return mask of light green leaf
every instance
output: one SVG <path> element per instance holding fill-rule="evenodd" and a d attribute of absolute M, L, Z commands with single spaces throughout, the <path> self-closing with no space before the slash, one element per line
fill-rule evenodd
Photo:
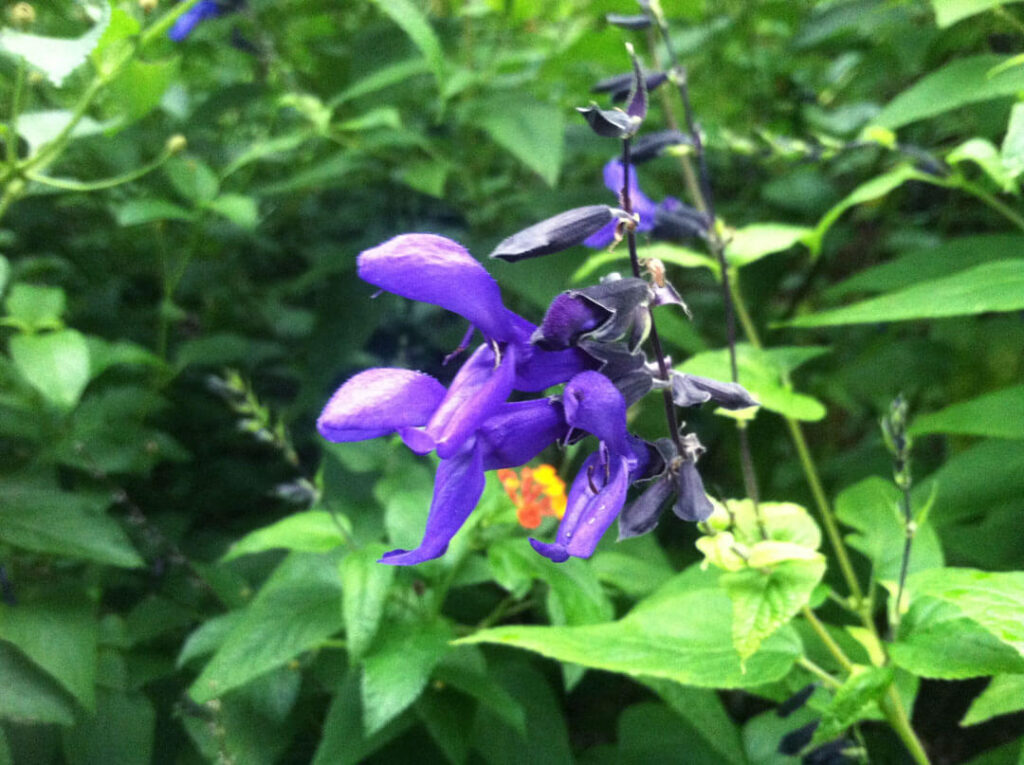
<path fill-rule="evenodd" d="M 242 151 L 224 168 L 221 174 L 222 179 L 226 178 L 241 168 L 253 162 L 278 156 L 292 151 L 313 137 L 313 133 L 306 128 L 258 141 Z"/>
<path fill-rule="evenodd" d="M 997 716 L 1017 712 L 1024 709 L 1024 674 L 1012 674 L 995 676 L 988 686 L 980 695 L 975 698 L 960 723 L 963 727 L 979 724 Z"/>
<path fill-rule="evenodd" d="M 946 433 L 1020 439 L 1024 438 L 1024 384 L 989 393 L 968 401 L 953 404 L 938 412 L 918 416 L 912 423 L 909 431 L 913 435 L 936 433 Z"/>
<path fill-rule="evenodd" d="M 285 663 L 301 653 L 312 648 L 341 629 L 342 623 L 340 579 L 335 562 L 330 555 L 292 552 L 277 568 L 248 607 L 243 618 L 231 631 L 189 690 L 193 699 L 201 704 L 244 684 Z"/>
<path fill-rule="evenodd" d="M 83 559 L 126 568 L 140 567 L 144 564 L 121 527 L 112 519 L 102 514 L 102 506 L 80 495 L 48 489 L 8 487 L 4 501 L 0 505 L 0 539 L 16 547 L 43 553 Z"/>
<path fill-rule="evenodd" d="M 377 562 L 386 550 L 385 545 L 375 545 L 350 553 L 341 561 L 340 570 L 342 585 L 342 605 L 347 649 L 351 660 L 356 661 L 369 649 L 382 620 L 388 592 L 397 570 L 394 566 L 384 565 Z"/>
<path fill-rule="evenodd" d="M 10 263 L 8 259 L 2 255 L 0 255 L 0 294 L 2 294 L 7 287 L 11 272 Z"/>
<path fill-rule="evenodd" d="M 1016 189 L 1015 177 L 1006 171 L 999 150 L 990 140 L 979 138 L 972 138 L 960 144 L 946 155 L 946 161 L 951 165 L 958 165 L 964 162 L 972 162 L 979 166 L 986 175 L 1004 192 L 1010 192 Z"/>
<path fill-rule="evenodd" d="M 901 621 L 899 639 L 888 647 L 890 656 L 895 664 L 919 676 L 937 679 L 962 679 L 1008 672 L 1019 673 L 1024 672 L 1024 660 L 1018 652 L 984 628 L 953 604 L 929 596 L 914 596 L 911 606 Z"/>
<path fill-rule="evenodd" d="M 874 120 L 874 124 L 892 130 L 922 119 L 926 119 L 969 104 L 1015 95 L 1024 88 L 1024 69 L 1005 69 L 994 74 L 990 71 L 999 66 L 1009 57 L 992 54 L 979 54 L 958 59 L 927 75 L 891 100 Z"/>
<path fill-rule="evenodd" d="M 824 557 L 818 554 L 809 560 L 786 560 L 773 565 L 767 571 L 759 567 L 721 574 L 720 581 L 733 604 L 732 641 L 742 660 L 746 660 L 758 650 L 764 640 L 790 621 L 795 614 L 809 602 L 812 591 L 821 580 L 825 570 Z"/>
<path fill-rule="evenodd" d="M 991 261 L 1019 257 L 1024 250 L 1024 238 L 1018 234 L 987 234 L 955 238 L 937 245 L 915 250 L 888 262 L 866 269 L 825 291 L 825 297 L 833 299 L 857 292 L 890 292 L 896 289 L 964 271 L 968 267 Z"/>
<path fill-rule="evenodd" d="M 912 601 L 918 597 L 930 597 L 952 604 L 960 610 L 964 616 L 976 622 L 1003 642 L 1024 655 L 1024 621 L 1020 618 L 1024 610 L 1024 572 L 990 572 L 966 568 L 938 568 L 917 573 L 908 579 L 907 586 Z"/>
<path fill-rule="evenodd" d="M 91 605 L 82 592 L 62 597 L 58 596 L 44 600 L 24 602 L 14 606 L 0 605 L 0 639 L 8 641 L 56 680 L 80 702 L 84 708 L 91 711 L 95 706 L 95 686 L 97 667 L 98 625 Z"/>
<path fill-rule="evenodd" d="M 79 37 L 70 39 L 39 36 L 20 32 L 9 28 L 0 30 L 0 51 L 22 58 L 28 65 L 43 72 L 46 77 L 58 87 L 62 86 L 65 78 L 86 61 L 89 55 L 99 42 L 111 20 L 112 6 L 105 1 L 100 8 L 100 17 L 89 31 Z"/>
<path fill-rule="evenodd" d="M 1017 178 L 1024 170 L 1024 103 L 1017 103 L 1013 107 L 1004 138 L 1000 150 L 1000 158 L 1002 166 L 1007 174 L 1012 178 Z"/>
<path fill-rule="evenodd" d="M 789 671 L 801 650 L 799 641 L 790 627 L 784 627 L 766 640 L 759 651 L 743 662 L 732 644 L 732 620 L 730 599 L 718 583 L 718 573 L 714 570 L 703 572 L 696 565 L 672 579 L 656 593 L 640 603 L 624 618 L 612 623 L 576 626 L 505 626 L 483 630 L 458 642 L 463 643 L 492 643 L 523 648 L 557 660 L 628 675 L 670 679 L 689 685 L 719 688 L 749 687 L 780 679 Z"/>
<path fill-rule="evenodd" d="M 289 516 L 266 527 L 252 531 L 232 544 L 222 560 L 227 561 L 246 555 L 262 552 L 273 549 L 285 549 L 306 552 L 328 552 L 344 544 L 346 540 L 344 535 L 352 532 L 348 519 L 343 516 L 320 510 L 311 510 Z"/>
<path fill-rule="evenodd" d="M 23 114 L 19 116 L 17 126 L 19 134 L 27 141 L 31 153 L 36 153 L 42 147 L 54 140 L 71 120 L 72 114 L 69 110 L 42 110 Z M 106 125 L 101 124 L 90 118 L 86 117 L 77 123 L 71 134 L 71 138 L 78 138 L 96 134 L 105 129 Z"/>
<path fill-rule="evenodd" d="M 414 44 L 420 51 L 429 65 L 439 86 L 444 78 L 445 62 L 440 42 L 427 18 L 417 5 L 409 0 L 373 0 L 374 4 L 408 35 Z"/>
<path fill-rule="evenodd" d="M 801 242 L 813 232 L 811 228 L 780 223 L 755 223 L 743 227 L 734 231 L 728 240 L 725 252 L 727 261 L 731 266 L 740 267 L 756 261 L 770 254 L 786 250 Z"/>
<path fill-rule="evenodd" d="M 363 114 L 335 123 L 334 127 L 340 130 L 356 132 L 377 130 L 381 128 L 399 129 L 402 125 L 401 116 L 396 108 L 389 106 L 373 109 Z"/>
<path fill-rule="evenodd" d="M 74 723 L 75 706 L 70 697 L 52 680 L 7 643 L 0 641 L 0 687 L 3 691 L 0 695 L 0 718 L 17 724 L 36 723 L 53 723 L 68 726 Z"/>
<path fill-rule="evenodd" d="M 333 188 L 346 185 L 350 182 L 349 175 L 362 166 L 362 159 L 354 153 L 343 150 L 318 162 L 315 166 L 300 171 L 279 181 L 265 185 L 255 191 L 261 196 L 291 193 L 313 189 Z"/>
<path fill-rule="evenodd" d="M 132 199 L 119 206 L 116 210 L 115 216 L 118 224 L 124 227 L 168 220 L 191 221 L 195 217 L 192 212 L 180 206 L 163 199 Z"/>
<path fill-rule="evenodd" d="M 24 379 L 35 388 L 50 402 L 65 410 L 70 410 L 77 404 L 90 378 L 90 368 L 88 346 L 83 335 L 74 330 L 68 329 L 40 335 L 18 335 L 10 339 L 10 353 L 16 367 Z"/>
<path fill-rule="evenodd" d="M 1001 6 L 1010 2 L 1014 2 L 1017 0 L 930 0 L 935 12 L 937 25 L 943 28 L 948 27 L 963 19 Z"/>
<path fill-rule="evenodd" d="M 431 159 L 406 163 L 398 172 L 398 177 L 407 185 L 413 189 L 437 198 L 443 198 L 446 182 L 451 166 L 446 162 Z"/>
<path fill-rule="evenodd" d="M 216 175 L 210 167 L 195 157 L 171 159 L 163 166 L 164 172 L 177 192 L 185 199 L 195 204 L 208 203 L 215 199 L 218 193 L 219 185 Z"/>
<path fill-rule="evenodd" d="M 783 325 L 802 328 L 938 318 L 1024 309 L 1024 267 L 1020 258 L 986 263 L 949 276 L 922 283 L 847 306 L 798 317 Z"/>
<path fill-rule="evenodd" d="M 434 668 L 450 649 L 448 644 L 453 636 L 448 626 L 441 622 L 425 623 L 406 623 L 389 627 L 373 651 L 364 658 L 362 682 L 363 721 L 366 734 L 371 735 L 377 732 L 414 702 L 423 690 Z"/>
<path fill-rule="evenodd" d="M 62 327 L 62 317 L 65 310 L 65 294 L 62 288 L 19 283 L 12 286 L 5 301 L 5 308 L 9 318 L 3 322 L 16 325 L 24 330 L 32 332 L 47 329 L 54 329 Z"/>
<path fill-rule="evenodd" d="M 838 737 L 852 725 L 864 719 L 871 719 L 876 715 L 877 702 L 892 684 L 894 675 L 893 667 L 868 667 L 855 665 L 851 674 L 836 691 L 828 706 L 823 712 L 820 726 L 814 732 L 811 747 L 824 744 Z"/>
<path fill-rule="evenodd" d="M 846 537 L 848 544 L 872 561 L 874 578 L 880 582 L 894 584 L 898 581 L 904 546 L 904 523 L 900 506 L 901 494 L 891 481 L 876 476 L 867 478 L 843 490 L 836 498 L 835 511 L 840 521 L 859 532 Z M 911 573 L 941 566 L 945 562 L 936 531 L 930 522 L 918 524 L 908 568 Z"/>
<path fill-rule="evenodd" d="M 508 151 L 527 167 L 537 173 L 550 186 L 554 186 L 558 179 L 563 161 L 564 141 L 564 116 L 562 110 L 552 104 L 531 100 L 505 98 L 501 101 L 482 105 L 473 115 L 473 121 L 491 136 L 493 140 Z"/>
<path fill-rule="evenodd" d="M 76 726 L 63 733 L 64 752 L 68 765 L 94 765 L 98 763 L 117 763 L 121 765 L 149 765 L 153 760 L 153 747 L 156 722 L 156 713 L 152 703 L 142 691 L 124 692 L 100 688 L 96 712 L 80 720 Z"/>
<path fill-rule="evenodd" d="M 607 549 L 590 560 L 590 567 L 597 579 L 604 584 L 611 586 L 634 598 L 649 595 L 670 579 L 674 572 L 671 566 L 663 558 L 651 558 L 628 554 Z"/>
<path fill-rule="evenodd" d="M 919 177 L 921 173 L 909 165 L 900 165 L 886 173 L 861 184 L 826 212 L 817 225 L 803 240 L 811 250 L 812 257 L 816 258 L 820 255 L 825 234 L 847 209 L 882 198 L 909 180 Z"/>
<path fill-rule="evenodd" d="M 172 58 L 161 61 L 144 61 L 134 60 L 128 66 L 109 86 L 107 103 L 129 123 L 137 121 L 148 114 L 159 105 L 166 91 L 178 73 L 179 65 L 179 58 Z"/>
<path fill-rule="evenodd" d="M 375 93 L 386 88 L 401 84 L 418 75 L 431 72 L 426 59 L 417 58 L 399 62 L 382 67 L 354 83 L 328 101 L 328 105 L 333 109 L 346 102 Z"/>
<path fill-rule="evenodd" d="M 719 271 L 717 262 L 709 256 L 678 245 L 663 243 L 655 243 L 642 248 L 641 257 L 658 259 L 667 264 L 688 268 L 708 268 L 712 273 L 717 275 Z M 589 256 L 570 278 L 573 283 L 587 280 L 607 263 L 620 262 L 622 269 L 629 269 L 628 251 L 621 246 L 613 250 L 600 252 Z"/>
<path fill-rule="evenodd" d="M 747 344 L 738 344 L 736 348 L 739 381 L 761 404 L 763 408 L 800 420 L 813 421 L 822 419 L 826 413 L 825 407 L 815 398 L 795 392 L 785 380 L 790 371 L 809 360 L 828 352 L 824 347 L 785 347 L 758 350 Z M 680 371 L 725 381 L 732 379 L 727 349 L 698 353 L 676 368 Z"/>
<path fill-rule="evenodd" d="M 259 222 L 258 204 L 253 197 L 231 193 L 222 194 L 208 203 L 205 206 L 242 228 L 251 230 L 256 228 Z"/>

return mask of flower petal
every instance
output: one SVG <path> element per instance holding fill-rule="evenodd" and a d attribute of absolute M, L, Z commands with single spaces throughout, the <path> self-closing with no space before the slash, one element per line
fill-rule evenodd
<path fill-rule="evenodd" d="M 640 222 L 636 230 L 643 232 L 651 230 L 654 226 L 656 212 L 659 207 L 643 193 L 639 186 L 635 167 L 631 167 L 629 182 L 629 192 L 632 210 L 640 216 Z M 620 159 L 613 159 L 604 166 L 603 174 L 605 186 L 614 193 L 620 194 L 623 187 L 623 165 Z"/>
<path fill-rule="evenodd" d="M 362 252 L 357 259 L 359 277 L 366 282 L 403 297 L 440 306 L 464 317 L 490 338 L 505 342 L 514 338 L 497 283 L 477 260 L 462 246 L 448 238 L 431 234 L 407 234 L 395 237 L 374 248 Z"/>
<path fill-rule="evenodd" d="M 694 462 L 687 459 L 680 467 L 675 479 L 677 497 L 672 510 L 681 520 L 694 522 L 703 521 L 710 517 L 715 509 L 706 494 L 702 480 Z"/>
<path fill-rule="evenodd" d="M 516 358 L 516 344 L 509 344 L 500 362 L 496 367 L 494 352 L 489 345 L 481 345 L 465 363 L 453 380 L 447 394 L 434 413 L 427 425 L 426 432 L 435 442 L 438 455 L 443 459 L 449 458 L 459 451 L 461 446 L 508 397 L 512 391 L 515 374 Z"/>
<path fill-rule="evenodd" d="M 484 470 L 493 470 L 523 465 L 537 455 L 545 448 L 565 435 L 567 427 L 561 405 L 553 399 L 543 398 L 529 401 L 503 404 L 481 427 L 477 435 L 478 443 L 483 455 Z"/>
<path fill-rule="evenodd" d="M 585 371 L 575 376 L 566 386 L 563 397 L 566 420 L 570 426 L 588 431 L 605 443 L 614 455 L 620 456 L 632 454 L 627 437 L 625 402 L 621 394 L 607 377 L 595 371 Z"/>
<path fill-rule="evenodd" d="M 175 22 L 168 31 L 168 37 L 174 42 L 180 42 L 186 39 L 198 24 L 205 20 L 220 15 L 223 11 L 215 0 L 201 0 L 197 4 L 181 15 Z"/>
<path fill-rule="evenodd" d="M 531 345 L 517 347 L 517 355 L 516 376 L 514 384 L 515 390 L 526 392 L 538 392 L 567 381 L 577 374 L 596 365 L 595 361 L 581 350 L 574 348 L 557 351 L 546 351 Z"/>
<path fill-rule="evenodd" d="M 379 562 L 394 565 L 411 565 L 434 559 L 444 554 L 451 540 L 465 522 L 476 505 L 483 491 L 485 478 L 482 466 L 481 451 L 475 444 L 467 444 L 459 454 L 452 458 L 441 461 L 436 474 L 433 498 L 423 539 L 416 549 L 409 551 L 399 549 L 386 553 Z"/>
<path fill-rule="evenodd" d="M 581 470 L 584 486 L 580 486 L 579 474 L 571 490 L 566 513 L 559 528 L 556 545 L 569 556 L 587 558 L 591 556 L 604 533 L 622 510 L 629 484 L 627 458 L 605 453 L 598 452 L 599 460 L 592 464 L 588 458 Z M 543 554 L 560 553 L 556 548 L 547 551 L 537 550 Z M 584 498 L 582 502 L 574 494 L 581 491 Z M 594 471 L 590 473 L 590 465 L 594 465 Z M 569 508 L 575 510 L 570 516 Z"/>
<path fill-rule="evenodd" d="M 646 534 L 657 526 L 662 509 L 674 491 L 672 482 L 663 478 L 658 478 L 635 500 L 626 507 L 619 516 L 619 540 L 625 539 Z"/>
<path fill-rule="evenodd" d="M 428 375 L 411 370 L 390 368 L 374 368 L 362 372 L 349 379 L 336 391 L 326 405 L 317 422 L 318 431 L 327 440 L 337 442 L 358 441 L 386 435 L 402 429 L 425 426 L 446 395 L 445 387 Z"/>

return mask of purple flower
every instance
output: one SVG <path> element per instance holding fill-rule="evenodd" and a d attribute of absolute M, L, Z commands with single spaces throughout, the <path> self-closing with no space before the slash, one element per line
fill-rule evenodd
<path fill-rule="evenodd" d="M 592 433 L 600 440 L 599 449 L 585 460 L 570 489 L 566 508 L 554 544 L 530 539 L 535 550 L 555 562 L 563 562 L 571 556 L 585 558 L 592 556 L 601 537 L 618 515 L 624 505 L 628 488 L 646 469 L 649 457 L 646 444 L 627 433 L 626 424 L 626 401 L 610 380 L 598 372 L 586 371 L 574 377 L 566 386 L 563 398 L 564 415 L 567 425 Z"/>
<path fill-rule="evenodd" d="M 198 24 L 208 19 L 234 11 L 242 4 L 242 0 L 227 0 L 227 2 L 218 2 L 218 0 L 202 0 L 180 16 L 168 31 L 168 37 L 175 42 L 181 42 L 187 38 Z"/>

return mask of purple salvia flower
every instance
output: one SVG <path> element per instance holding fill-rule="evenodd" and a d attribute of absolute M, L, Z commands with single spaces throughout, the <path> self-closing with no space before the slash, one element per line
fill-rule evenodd
<path fill-rule="evenodd" d="M 197 25 L 206 20 L 213 18 L 233 9 L 223 6 L 215 0 L 201 0 L 199 2 L 179 17 L 168 31 L 168 37 L 175 42 L 182 42 L 188 37 Z"/>

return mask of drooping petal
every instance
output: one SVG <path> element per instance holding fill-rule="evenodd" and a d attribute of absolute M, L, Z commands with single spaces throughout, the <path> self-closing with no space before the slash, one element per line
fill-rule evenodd
<path fill-rule="evenodd" d="M 706 520 L 713 513 L 714 508 L 706 494 L 702 480 L 694 462 L 686 459 L 681 465 L 675 478 L 677 497 L 673 507 L 674 513 L 681 519 L 685 521 L 697 522 Z"/>
<path fill-rule="evenodd" d="M 552 399 L 544 398 L 527 401 L 502 404 L 477 431 L 478 448 L 482 451 L 484 471 L 521 466 L 532 459 L 546 447 L 563 437 L 567 428 L 561 404 Z"/>
<path fill-rule="evenodd" d="M 658 478 L 651 483 L 637 499 L 624 508 L 619 517 L 619 540 L 625 539 L 645 534 L 652 530 L 657 526 L 662 509 L 671 496 L 674 490 L 673 483 L 665 478 Z"/>
<path fill-rule="evenodd" d="M 207 19 L 220 15 L 224 11 L 215 0 L 202 0 L 179 17 L 168 31 L 168 37 L 175 42 L 180 42 L 186 39 L 198 24 Z"/>
<path fill-rule="evenodd" d="M 616 218 L 616 212 L 607 205 L 593 205 L 572 209 L 528 227 L 505 239 L 490 253 L 489 257 L 512 262 L 559 252 L 582 243 L 589 236 Z"/>
<path fill-rule="evenodd" d="M 631 154 L 631 158 L 634 164 L 639 164 L 658 157 L 668 147 L 678 145 L 692 145 L 692 139 L 684 134 L 677 130 L 664 130 L 639 136 L 634 139 Z M 648 81 L 648 89 L 653 90 L 650 81 Z"/>
<path fill-rule="evenodd" d="M 425 426 L 446 395 L 445 387 L 428 375 L 411 370 L 390 368 L 374 368 L 362 372 L 347 380 L 330 398 L 317 422 L 318 431 L 325 439 L 336 442 L 358 441 L 378 437 L 408 428 Z"/>
<path fill-rule="evenodd" d="M 713 400 L 724 408 L 734 410 L 757 406 L 758 403 L 745 388 L 737 383 L 719 381 L 709 378 L 673 371 L 671 375 L 671 384 L 673 400 L 679 406 L 684 407 L 697 405 Z"/>
<path fill-rule="evenodd" d="M 410 551 L 398 549 L 387 553 L 378 562 L 396 565 L 411 565 L 434 559 L 444 554 L 451 540 L 465 522 L 476 505 L 483 491 L 485 480 L 480 449 L 474 444 L 467 443 L 459 453 L 450 459 L 442 459 L 436 473 L 434 492 L 423 539 L 418 547 Z"/>
<path fill-rule="evenodd" d="M 606 444 L 611 452 L 617 456 L 630 455 L 632 451 L 627 436 L 625 400 L 609 379 L 600 373 L 592 371 L 586 371 L 577 375 L 567 383 L 563 397 L 566 420 L 570 426 L 590 432 Z"/>
<path fill-rule="evenodd" d="M 408 234 L 395 237 L 374 248 L 362 252 L 357 258 L 358 274 L 366 282 L 403 297 L 440 306 L 464 317 L 490 338 L 504 342 L 511 340 L 514 335 L 496 282 L 478 261 L 462 246 L 446 237 L 430 234 Z"/>
<path fill-rule="evenodd" d="M 454 456 L 461 446 L 500 405 L 505 402 L 513 388 L 516 362 L 516 344 L 509 344 L 499 364 L 495 365 L 495 355 L 491 347 L 485 344 L 480 346 L 465 363 L 453 380 L 446 395 L 427 424 L 426 432 L 435 442 L 438 456 L 444 459 Z"/>
<path fill-rule="evenodd" d="M 654 226 L 656 213 L 658 206 L 643 193 L 639 186 L 635 169 L 631 167 L 628 187 L 632 211 L 640 216 L 640 220 L 637 230 L 643 232 L 651 230 Z M 617 195 L 621 193 L 623 186 L 623 165 L 620 159 L 613 159 L 605 165 L 603 172 L 605 186 Z"/>
<path fill-rule="evenodd" d="M 573 345 L 580 336 L 600 326 L 612 316 L 611 312 L 577 292 L 569 291 L 559 295 L 551 302 L 539 327 L 530 340 L 544 350 L 558 350 L 568 348 Z"/>

